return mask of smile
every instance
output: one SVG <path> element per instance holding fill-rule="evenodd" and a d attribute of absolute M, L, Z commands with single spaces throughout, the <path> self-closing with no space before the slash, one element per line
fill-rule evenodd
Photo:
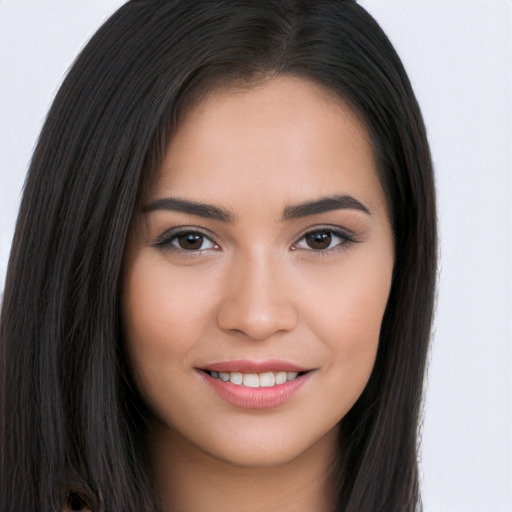
<path fill-rule="evenodd" d="M 220 372 L 213 371 L 208 372 L 210 376 L 225 382 L 229 382 L 233 384 L 252 388 L 269 387 L 285 384 L 286 382 L 295 380 L 299 376 L 299 372 L 292 372 L 280 371 L 276 372 L 270 371 L 259 373 L 226 372 Z"/>
<path fill-rule="evenodd" d="M 211 390 L 223 400 L 236 407 L 255 409 L 270 409 L 278 407 L 290 401 L 310 379 L 316 371 L 302 368 L 284 361 L 270 360 L 257 362 L 244 360 L 233 361 L 211 364 L 205 368 L 197 369 L 199 374 Z"/>

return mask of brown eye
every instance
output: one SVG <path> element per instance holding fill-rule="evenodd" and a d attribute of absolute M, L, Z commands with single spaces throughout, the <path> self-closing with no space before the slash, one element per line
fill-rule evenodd
<path fill-rule="evenodd" d="M 165 250 L 190 251 L 191 252 L 195 251 L 198 252 L 219 248 L 215 242 L 208 236 L 198 231 L 178 230 L 180 231 L 172 230 L 169 232 L 164 233 L 154 245 Z"/>
<path fill-rule="evenodd" d="M 355 241 L 352 235 L 340 230 L 324 228 L 310 231 L 304 234 L 292 247 L 292 249 L 308 250 L 327 253 L 329 251 L 348 247 L 348 245 Z"/>
<path fill-rule="evenodd" d="M 186 250 L 200 250 L 204 242 L 205 237 L 199 234 L 195 233 L 185 233 L 187 234 L 180 235 L 175 238 L 180 248 Z"/>
<path fill-rule="evenodd" d="M 328 249 L 332 241 L 332 234 L 326 231 L 322 232 L 318 232 L 310 233 L 305 236 L 305 240 L 307 244 L 311 249 L 318 250 L 323 250 Z"/>

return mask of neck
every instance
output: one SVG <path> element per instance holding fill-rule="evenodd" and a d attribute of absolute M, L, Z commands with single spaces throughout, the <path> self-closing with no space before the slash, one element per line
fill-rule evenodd
<path fill-rule="evenodd" d="M 337 445 L 337 429 L 334 429 L 295 459 L 277 466 L 263 467 L 249 467 L 232 464 L 209 455 L 175 433 L 168 430 L 158 429 L 151 437 L 151 453 L 154 472 L 164 512 L 202 512 L 206 510 L 228 512 L 260 512 L 272 510 L 283 512 L 332 512 L 334 508 L 334 495 L 332 471 L 332 461 Z"/>

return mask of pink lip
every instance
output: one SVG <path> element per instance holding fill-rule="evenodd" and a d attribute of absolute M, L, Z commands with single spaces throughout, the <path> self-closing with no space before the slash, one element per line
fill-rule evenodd
<path fill-rule="evenodd" d="M 222 372 L 261 373 L 269 371 L 278 372 L 278 371 L 295 372 L 299 373 L 310 370 L 307 368 L 303 368 L 291 363 L 275 359 L 271 359 L 263 361 L 241 360 L 235 360 L 213 363 L 208 365 L 201 369 L 208 371 Z"/>
<path fill-rule="evenodd" d="M 253 388 L 226 382 L 218 378 L 213 377 L 204 370 L 199 370 L 198 373 L 206 382 L 222 399 L 231 404 L 238 407 L 252 409 L 268 409 L 277 407 L 282 405 L 289 401 L 300 389 L 307 382 L 314 372 L 310 371 L 299 376 L 295 379 L 282 384 L 269 387 L 263 387 Z M 220 363 L 217 365 L 208 366 L 208 371 L 222 371 L 232 367 L 231 364 Z M 262 373 L 262 370 L 255 370 L 253 365 L 249 365 L 242 373 Z M 263 371 L 280 371 L 278 370 L 271 370 L 266 363 Z M 228 371 L 241 371 L 241 366 L 237 365 L 235 370 Z M 295 368 L 287 371 L 303 371 Z M 285 371 L 282 365 L 278 369 Z M 209 368 L 222 368 L 218 370 Z"/>

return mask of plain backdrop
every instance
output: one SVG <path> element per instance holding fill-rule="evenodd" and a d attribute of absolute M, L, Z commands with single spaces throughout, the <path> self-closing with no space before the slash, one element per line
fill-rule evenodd
<path fill-rule="evenodd" d="M 363 0 L 359 1 L 376 17 L 394 44 L 407 69 L 424 114 L 435 165 L 439 203 L 441 246 L 440 279 L 435 327 L 429 367 L 422 434 L 422 486 L 425 512 L 508 512 L 512 511 L 511 374 L 512 309 L 511 300 L 511 202 L 512 132 L 511 117 L 512 2 L 508 0 Z M 2 288 L 23 182 L 33 147 L 54 94 L 79 50 L 107 16 L 122 4 L 124 0 L 0 0 L 0 292 Z"/>

